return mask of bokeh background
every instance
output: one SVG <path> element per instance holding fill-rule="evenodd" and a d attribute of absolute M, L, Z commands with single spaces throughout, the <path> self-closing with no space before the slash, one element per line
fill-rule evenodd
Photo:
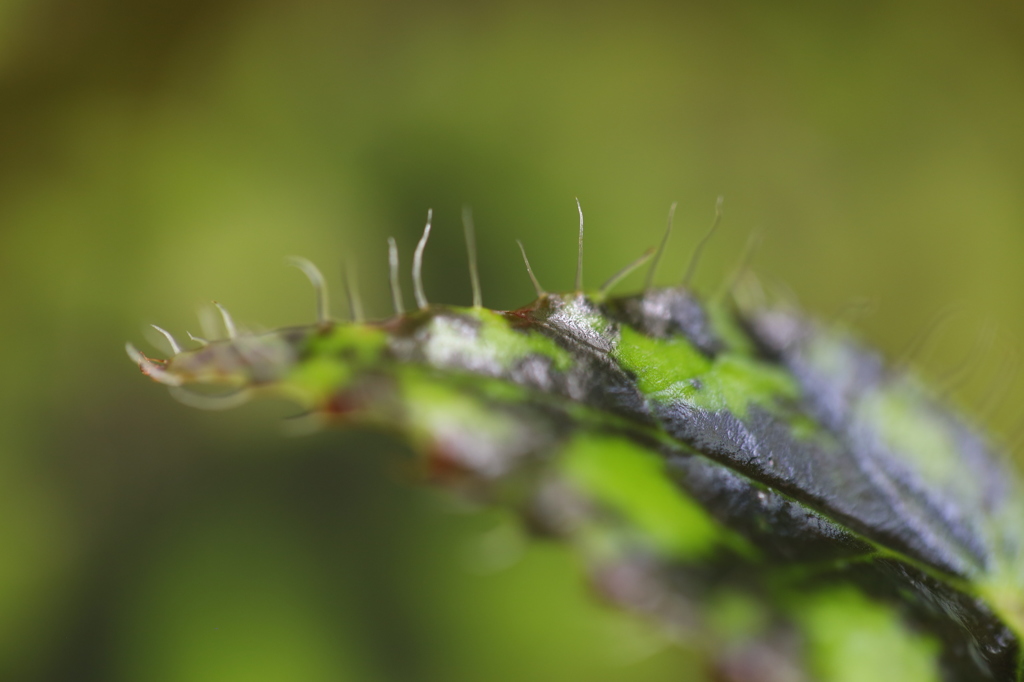
<path fill-rule="evenodd" d="M 3 0 L 0 9 L 0 680 L 117 682 L 703 680 L 692 650 L 660 644 L 645 627 L 592 601 L 574 557 L 555 545 L 522 542 L 515 525 L 498 513 L 475 510 L 416 484 L 402 443 L 379 435 L 334 432 L 289 437 L 280 426 L 290 407 L 268 401 L 221 414 L 187 409 L 140 375 L 122 352 L 126 338 L 145 345 L 147 323 L 197 332 L 196 308 L 217 298 L 243 323 L 268 327 L 312 320 L 312 296 L 300 273 L 282 266 L 289 253 L 312 257 L 338 289 L 342 259 L 355 265 L 369 312 L 388 314 L 385 238 L 394 234 L 407 264 L 429 207 L 436 216 L 424 272 L 433 300 L 464 303 L 471 300 L 458 213 L 468 203 L 476 216 L 485 302 L 496 309 L 522 305 L 533 296 L 513 240 L 523 238 L 542 284 L 555 291 L 573 284 L 577 196 L 588 219 L 585 280 L 594 286 L 659 238 L 670 202 L 680 203 L 660 282 L 675 282 L 722 194 L 726 220 L 701 263 L 695 284 L 707 292 L 720 285 L 753 229 L 766 230 L 754 267 L 765 282 L 824 318 L 851 318 L 869 341 L 898 356 L 952 302 L 957 312 L 913 359 L 925 374 L 942 379 L 968 356 L 979 360 L 953 394 L 995 437 L 1012 442 L 1024 389 L 999 387 L 998 376 L 1011 376 L 1022 333 L 1024 218 L 1024 5 L 986 0 L 833 2 L 431 2 Z M 991 323 L 998 332 L 992 348 L 973 348 L 980 329 Z"/>

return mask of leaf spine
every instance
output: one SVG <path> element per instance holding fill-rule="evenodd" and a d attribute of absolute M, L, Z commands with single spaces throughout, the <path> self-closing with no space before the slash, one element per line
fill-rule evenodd
<path fill-rule="evenodd" d="M 576 200 L 579 216 L 578 256 L 575 283 L 575 292 L 582 292 L 583 247 L 584 233 L 584 220 L 581 205 L 577 196 Z"/>
<path fill-rule="evenodd" d="M 230 313 L 218 301 L 213 301 L 214 306 L 218 309 L 221 315 L 225 329 L 229 339 L 233 340 L 238 338 L 238 333 L 237 328 Z"/>
<path fill-rule="evenodd" d="M 682 285 L 685 289 L 689 287 L 698 265 L 703 251 L 707 243 L 718 227 L 721 221 L 724 198 L 723 196 L 719 196 L 716 202 L 715 217 L 711 227 L 698 243 L 692 255 L 682 281 Z"/>
<path fill-rule="evenodd" d="M 394 311 L 397 316 L 404 315 L 405 311 L 402 295 L 399 276 L 399 256 L 396 243 L 394 237 L 388 237 L 389 263 L 389 282 Z"/>
<path fill-rule="evenodd" d="M 472 213 L 469 206 L 465 206 L 462 213 L 464 233 L 467 249 L 472 290 L 473 302 L 473 307 L 478 309 L 483 307 L 480 281 L 478 269 L 476 240 L 475 237 L 475 229 L 472 217 Z"/>
<path fill-rule="evenodd" d="M 317 321 L 320 326 L 330 323 L 328 294 L 325 280 L 321 272 L 314 263 L 305 258 L 296 256 L 289 256 L 286 261 L 291 265 L 301 270 L 310 282 L 315 292 Z"/>
<path fill-rule="evenodd" d="M 523 243 L 517 239 L 516 242 L 520 249 L 525 265 L 528 274 L 535 289 L 536 294 L 538 298 L 546 296 L 547 292 L 542 287 L 534 274 L 527 256 L 525 250 Z"/>
<path fill-rule="evenodd" d="M 431 231 L 432 209 L 428 209 L 427 221 L 421 238 L 418 243 L 414 252 L 412 271 L 415 298 L 419 309 L 425 309 L 430 305 L 425 295 L 422 280 L 422 267 L 423 253 Z"/>
<path fill-rule="evenodd" d="M 661 258 L 667 245 L 673 227 L 674 217 L 678 202 L 674 202 L 670 205 L 667 226 L 653 259 L 645 281 L 644 289 L 648 290 L 653 287 L 655 274 Z"/>

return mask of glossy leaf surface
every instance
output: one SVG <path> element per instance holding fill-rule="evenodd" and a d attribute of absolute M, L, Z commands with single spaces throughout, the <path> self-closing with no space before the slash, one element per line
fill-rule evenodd
<path fill-rule="evenodd" d="M 295 397 L 318 419 L 395 430 L 421 451 L 427 476 L 482 500 L 518 509 L 530 529 L 571 542 L 586 556 L 598 591 L 615 603 L 646 614 L 701 642 L 722 679 L 879 680 L 875 652 L 882 652 L 905 680 L 1020 680 L 1019 634 L 1024 624 L 1020 488 L 977 435 L 909 376 L 887 369 L 879 357 L 842 334 L 820 328 L 790 310 L 736 311 L 731 306 L 705 304 L 684 289 L 657 289 L 623 299 L 547 294 L 525 308 L 507 312 L 435 305 L 376 324 L 324 324 L 218 341 L 157 363 L 137 356 L 145 372 L 168 384 L 210 383 L 271 390 Z"/>

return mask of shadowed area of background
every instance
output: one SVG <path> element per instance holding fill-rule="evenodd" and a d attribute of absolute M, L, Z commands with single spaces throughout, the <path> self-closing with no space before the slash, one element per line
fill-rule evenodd
<path fill-rule="evenodd" d="M 501 309 L 525 304 L 533 294 L 513 240 L 523 238 L 540 281 L 552 292 L 573 286 L 577 196 L 587 218 L 585 282 L 593 287 L 659 239 L 669 204 L 679 200 L 676 228 L 658 281 L 676 282 L 720 195 L 725 195 L 726 222 L 701 262 L 695 285 L 706 292 L 720 285 L 753 228 L 767 231 L 754 267 L 772 289 L 790 290 L 812 313 L 841 318 L 866 296 L 874 311 L 855 323 L 872 342 L 897 356 L 950 301 L 959 311 L 915 360 L 927 376 L 940 377 L 960 365 L 986 321 L 998 323 L 997 341 L 953 394 L 991 431 L 1011 440 L 1024 389 L 997 390 L 1022 336 L 1024 224 L 1024 10 L 997 2 L 867 2 L 853 7 L 804 3 L 489 3 L 165 2 L 13 0 L 0 4 L 0 397 L 0 679 L 35 681 L 305 681 L 704 680 L 692 651 L 653 644 L 645 627 L 593 602 L 572 557 L 555 545 L 522 545 L 508 518 L 474 511 L 414 483 L 405 447 L 383 436 L 334 432 L 288 438 L 279 424 L 294 408 L 270 402 L 216 415 L 187 409 L 138 374 L 123 354 L 123 340 L 143 341 L 144 322 L 199 333 L 194 310 L 214 298 L 226 304 L 242 324 L 270 326 L 309 322 L 314 312 L 310 287 L 282 259 L 294 253 L 318 261 L 339 294 L 341 261 L 355 265 L 369 312 L 388 315 L 385 238 L 395 235 L 407 266 L 429 207 L 436 217 L 423 275 L 432 301 L 470 302 L 459 216 L 463 203 L 474 207 L 485 304 Z"/>

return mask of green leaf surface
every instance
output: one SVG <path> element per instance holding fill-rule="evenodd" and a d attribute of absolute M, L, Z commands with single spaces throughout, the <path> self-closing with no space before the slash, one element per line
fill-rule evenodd
<path fill-rule="evenodd" d="M 722 679 L 919 680 L 1020 680 L 1024 573 L 1020 488 L 982 439 L 916 382 L 849 338 L 784 310 L 736 310 L 724 304 L 708 305 L 683 289 L 658 289 L 623 298 L 547 295 L 511 313 L 436 305 L 379 323 L 328 324 L 221 341 L 176 355 L 161 365 L 143 360 L 143 370 L 164 382 L 240 384 L 283 393 L 301 401 L 316 419 L 395 430 L 416 447 L 427 478 L 494 505 L 517 509 L 527 527 L 576 546 L 588 562 L 592 582 L 605 599 L 664 623 L 699 643 Z M 756 674 L 744 671 L 752 660 L 762 661 Z"/>

